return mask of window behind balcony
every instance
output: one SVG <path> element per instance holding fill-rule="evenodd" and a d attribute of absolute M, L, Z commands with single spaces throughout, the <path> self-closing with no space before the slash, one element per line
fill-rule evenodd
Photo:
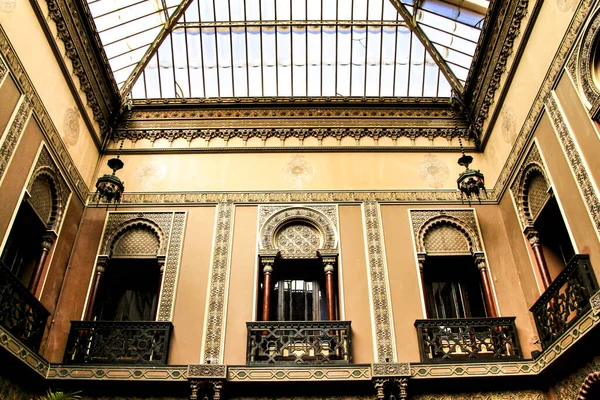
<path fill-rule="evenodd" d="M 487 317 L 485 306 L 483 292 L 479 275 L 472 256 L 432 256 L 427 259 L 424 271 L 424 277 L 426 282 L 428 305 L 428 315 L 432 318 L 438 318 L 442 319 L 453 318 Z"/>
<path fill-rule="evenodd" d="M 273 301 L 271 305 L 271 316 L 280 321 L 310 321 L 326 319 L 325 298 L 325 287 L 321 265 L 317 259 L 290 259 L 288 260 L 279 260 L 274 275 Z"/>

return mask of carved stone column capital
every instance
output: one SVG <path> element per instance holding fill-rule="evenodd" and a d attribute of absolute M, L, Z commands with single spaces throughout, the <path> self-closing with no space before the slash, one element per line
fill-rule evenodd
<path fill-rule="evenodd" d="M 42 248 L 42 250 L 49 251 L 54 243 L 57 237 L 57 235 L 55 231 L 49 230 L 43 235 L 41 244 Z"/>
<path fill-rule="evenodd" d="M 426 259 L 426 253 L 417 253 L 417 259 L 419 267 L 420 270 L 423 271 L 424 266 Z"/>
<path fill-rule="evenodd" d="M 109 263 L 110 259 L 110 257 L 106 256 L 98 256 L 98 258 L 96 264 L 96 273 L 103 274 L 105 271 Z"/>
<path fill-rule="evenodd" d="M 527 226 L 523 231 L 532 246 L 540 243 L 539 232 L 532 226 Z"/>
<path fill-rule="evenodd" d="M 166 256 L 162 255 L 161 255 L 157 257 L 157 261 L 159 266 L 160 272 L 163 273 L 165 268 Z"/>
<path fill-rule="evenodd" d="M 485 259 L 485 257 L 483 253 L 476 253 L 473 255 L 475 262 L 475 263 L 478 269 L 481 270 L 485 271 L 487 269 L 487 265 Z"/>

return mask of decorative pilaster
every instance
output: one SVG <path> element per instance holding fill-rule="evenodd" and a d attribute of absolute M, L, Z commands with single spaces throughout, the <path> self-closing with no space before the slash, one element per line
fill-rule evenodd
<path fill-rule="evenodd" d="M 375 360 L 378 362 L 394 362 L 396 358 L 395 351 L 395 339 L 394 335 L 389 292 L 389 284 L 387 274 L 387 267 L 385 257 L 385 246 L 384 246 L 379 204 L 373 201 L 363 203 L 363 219 L 367 249 L 367 256 L 368 274 L 371 290 L 371 311 L 374 317 L 375 329 L 375 343 L 376 349 Z"/>
<path fill-rule="evenodd" d="M 215 363 L 220 364 L 223 360 L 223 348 L 224 344 L 227 291 L 229 279 L 231 240 L 233 225 L 234 205 L 231 203 L 219 203 L 217 207 L 217 219 L 209 288 L 209 298 L 206 312 L 207 316 L 206 320 L 202 362 L 214 364 Z"/>
<path fill-rule="evenodd" d="M 483 253 L 476 253 L 474 256 L 476 265 L 479 271 L 482 284 L 484 292 L 486 307 L 488 311 L 490 317 L 494 318 L 498 316 L 496 303 L 493 294 L 488 275 L 488 271 L 486 261 Z"/>
<path fill-rule="evenodd" d="M 546 98 L 545 105 L 566 157 L 575 178 L 577 185 L 580 189 L 597 234 L 600 236 L 600 200 L 598 196 L 597 190 L 586 166 L 582 156 L 577 148 L 576 143 L 570 128 L 563 114 L 559 101 L 554 92 L 551 92 Z"/>
<path fill-rule="evenodd" d="M 32 105 L 30 101 L 23 96 L 12 119 L 3 136 L 1 131 L 0 134 L 0 182 L 1 182 L 8 167 L 8 165 L 16 148 L 22 134 L 32 113 Z"/>

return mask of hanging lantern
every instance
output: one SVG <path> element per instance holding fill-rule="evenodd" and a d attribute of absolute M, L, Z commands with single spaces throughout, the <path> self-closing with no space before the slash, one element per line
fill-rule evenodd
<path fill-rule="evenodd" d="M 98 202 L 101 200 L 109 205 L 114 201 L 115 203 L 115 209 L 121 200 L 122 195 L 124 191 L 124 184 L 119 177 L 116 176 L 116 171 L 122 169 L 124 165 L 123 161 L 119 157 L 110 159 L 107 164 L 112 171 L 112 174 L 106 174 L 99 178 L 95 185 L 97 190 L 96 194 Z"/>
<path fill-rule="evenodd" d="M 458 189 L 461 191 L 461 199 L 467 198 L 469 205 L 472 197 L 476 198 L 480 203 L 482 197 L 487 197 L 485 185 L 484 176 L 479 170 L 470 169 L 469 166 L 473 161 L 473 157 L 464 154 L 464 151 L 463 154 L 458 160 L 458 164 L 465 167 L 465 171 L 460 174 L 457 180 Z M 462 149 L 462 142 L 461 144 L 461 151 Z"/>

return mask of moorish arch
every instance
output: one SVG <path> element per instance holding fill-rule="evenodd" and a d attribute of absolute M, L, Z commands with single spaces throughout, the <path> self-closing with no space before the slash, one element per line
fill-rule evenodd
<path fill-rule="evenodd" d="M 591 400 L 596 399 L 600 397 L 600 371 L 589 374 L 586 378 L 582 385 L 578 394 L 577 400 Z"/>
<path fill-rule="evenodd" d="M 418 235 L 418 246 L 417 250 L 419 253 L 432 254 L 474 254 L 482 251 L 478 235 L 474 230 L 458 218 L 446 215 L 442 215 L 430 219 L 423 224 L 420 229 Z"/>
<path fill-rule="evenodd" d="M 532 162 L 524 167 L 519 180 L 519 184 L 517 194 L 517 201 L 520 218 L 523 226 L 532 226 L 535 219 L 539 214 L 549 195 L 548 191 L 550 187 L 550 185 L 543 167 L 539 162 Z"/>
<path fill-rule="evenodd" d="M 105 242 L 100 254 L 110 256 L 139 256 L 143 255 L 148 256 L 161 256 L 166 254 L 166 243 L 165 236 L 160 226 L 148 219 L 142 218 L 139 218 L 127 221 L 113 231 Z"/>

